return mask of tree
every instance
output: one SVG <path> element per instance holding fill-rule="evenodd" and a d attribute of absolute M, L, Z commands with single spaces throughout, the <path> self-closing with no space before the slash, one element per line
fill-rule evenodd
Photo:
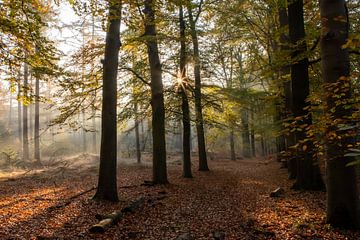
<path fill-rule="evenodd" d="M 28 110 L 27 105 L 29 101 L 28 96 L 28 76 L 29 72 L 27 63 L 25 63 L 24 66 L 24 75 L 23 94 L 23 112 L 22 116 L 23 126 L 23 138 L 22 136 L 23 144 L 23 160 L 29 160 L 29 149 L 28 130 Z"/>
<path fill-rule="evenodd" d="M 153 182 L 157 184 L 164 184 L 168 182 L 167 178 L 166 161 L 165 125 L 165 115 L 164 98 L 162 78 L 162 72 L 158 48 L 156 27 L 155 18 L 155 13 L 154 9 L 156 1 L 150 0 L 145 0 L 144 9 L 145 17 L 144 21 L 145 29 L 144 37 L 145 37 L 148 53 L 148 59 L 150 67 L 151 85 L 151 95 L 152 117 L 153 154 Z"/>
<path fill-rule="evenodd" d="M 321 52 L 323 81 L 326 85 L 327 92 L 326 97 L 326 109 L 332 122 L 326 130 L 327 142 L 326 146 L 327 196 L 327 222 L 335 227 L 352 228 L 359 226 L 358 195 L 356 181 L 355 166 L 346 166 L 353 161 L 353 157 L 345 155 L 347 151 L 347 146 L 353 143 L 350 130 L 342 130 L 340 125 L 351 126 L 351 119 L 352 109 L 347 106 L 351 98 L 350 69 L 349 53 L 348 49 L 343 47 L 348 39 L 349 27 L 349 21 L 345 0 L 320 0 L 321 25 L 322 29 L 320 42 Z M 333 92 L 337 89 L 336 94 Z"/>
<path fill-rule="evenodd" d="M 39 76 L 36 75 L 35 84 L 35 114 L 34 133 L 34 160 L 35 158 L 37 164 L 40 165 L 41 165 L 40 153 L 40 87 Z"/>
<path fill-rule="evenodd" d="M 292 52 L 291 57 L 292 61 L 291 68 L 292 105 L 292 113 L 294 118 L 296 131 L 295 136 L 298 147 L 297 156 L 297 168 L 296 181 L 293 187 L 294 189 L 315 190 L 321 190 L 325 187 L 320 174 L 320 170 L 316 160 L 313 157 L 313 143 L 307 139 L 306 132 L 306 128 L 310 127 L 312 123 L 311 113 L 308 110 L 309 105 L 306 98 L 309 96 L 309 81 L 308 68 L 309 62 L 306 56 L 307 46 L 305 40 L 304 15 L 303 12 L 303 0 L 296 0 L 290 2 L 288 6 L 289 28 L 289 35 L 292 46 Z"/>
<path fill-rule="evenodd" d="M 182 3 L 179 8 L 180 44 L 180 73 L 178 77 L 179 85 L 178 86 L 182 101 L 181 110 L 182 108 L 182 114 L 183 134 L 182 141 L 183 141 L 182 145 L 183 155 L 183 177 L 188 178 L 192 178 L 191 165 L 191 151 L 190 147 L 191 135 L 190 112 L 189 103 L 187 94 L 188 80 L 186 76 L 186 37 L 185 32 L 186 28 L 183 11 Z"/>
<path fill-rule="evenodd" d="M 288 64 L 287 57 L 287 51 L 289 51 L 289 43 L 288 28 L 289 22 L 288 15 L 286 7 L 286 0 L 280 0 L 279 2 L 278 13 L 280 29 L 279 28 L 280 33 L 279 46 L 280 44 L 279 53 L 279 58 L 281 62 L 280 67 L 279 76 L 281 80 L 283 92 L 283 98 L 284 104 L 282 111 L 284 112 L 281 114 L 284 119 L 287 119 L 291 117 L 292 101 L 292 95 L 291 80 L 286 77 L 290 74 L 290 68 Z M 288 153 L 286 161 L 286 165 L 288 170 L 289 175 L 289 179 L 295 179 L 297 172 L 297 166 L 295 157 Z M 286 150 L 290 151 L 289 147 L 295 146 L 295 141 L 293 133 L 289 131 L 285 136 L 285 144 Z"/>
<path fill-rule="evenodd" d="M 22 119 L 21 96 L 21 64 L 20 66 L 17 81 L 17 102 L 18 100 L 17 108 L 18 126 L 18 132 L 19 142 L 22 143 Z"/>
<path fill-rule="evenodd" d="M 195 81 L 195 87 L 194 91 L 195 99 L 195 108 L 196 124 L 198 144 L 199 164 L 199 171 L 207 171 L 209 170 L 207 162 L 206 151 L 205 135 L 204 130 L 204 123 L 203 118 L 201 98 L 202 98 L 201 93 L 201 82 L 200 63 L 201 65 L 200 56 L 198 38 L 197 30 L 196 27 L 196 23 L 201 10 L 202 0 L 200 4 L 198 14 L 194 19 L 193 12 L 193 8 L 191 0 L 189 0 L 187 5 L 189 21 L 190 32 L 192 40 L 193 46 L 194 69 Z"/>
<path fill-rule="evenodd" d="M 120 39 L 120 29 L 121 17 L 122 1 L 109 0 L 108 26 L 106 35 L 105 52 L 103 63 L 103 88 L 102 111 L 101 134 L 100 161 L 99 177 L 97 190 L 93 198 L 99 200 L 118 201 L 117 184 L 117 115 L 116 111 L 117 105 L 117 82 L 118 62 L 119 52 L 121 44 Z"/>
<path fill-rule="evenodd" d="M 138 106 L 138 102 L 136 98 L 134 100 L 134 116 L 135 114 L 134 120 L 135 124 L 134 128 L 135 128 L 136 149 L 137 163 L 141 163 L 141 151 L 140 140 L 139 125 L 140 121 L 139 120 Z"/>

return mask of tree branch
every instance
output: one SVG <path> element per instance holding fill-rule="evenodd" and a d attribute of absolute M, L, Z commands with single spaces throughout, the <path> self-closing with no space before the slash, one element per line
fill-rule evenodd
<path fill-rule="evenodd" d="M 149 86 L 152 85 L 148 82 L 141 76 L 135 71 L 131 68 L 125 67 L 121 67 L 123 68 L 119 68 L 119 70 L 125 70 L 130 72 L 134 75 L 136 75 L 134 76 L 143 82 L 143 83 Z"/>

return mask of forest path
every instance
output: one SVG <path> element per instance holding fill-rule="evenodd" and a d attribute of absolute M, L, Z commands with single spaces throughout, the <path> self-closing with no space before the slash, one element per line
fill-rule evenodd
<path fill-rule="evenodd" d="M 63 176 L 51 177 L 47 174 L 14 179 L 0 182 L 0 239 L 64 239 L 175 239 L 180 235 L 188 233 L 196 239 L 214 239 L 213 235 L 224 235 L 226 239 L 360 239 L 360 232 L 333 230 L 324 224 L 325 194 L 320 192 L 297 192 L 290 190 L 291 182 L 287 180 L 286 170 L 279 168 L 280 164 L 272 160 L 252 159 L 234 161 L 220 160 L 209 161 L 211 172 L 198 172 L 195 163 L 193 169 L 194 179 L 185 179 L 181 177 L 181 166 L 178 161 L 169 161 L 169 185 L 152 187 L 140 186 L 143 181 L 151 179 L 151 168 L 148 164 L 140 165 L 119 165 L 119 192 L 120 202 L 111 204 L 98 203 L 89 199 L 93 192 L 80 196 L 65 206 L 61 206 L 72 196 L 96 185 L 96 172 L 93 168 Z M 143 208 L 127 216 L 103 234 L 90 234 L 87 229 L 97 221 L 94 217 L 96 213 L 108 213 L 122 208 L 141 195 L 147 198 L 166 196 L 165 198 L 154 202 L 147 202 Z M 269 193 L 279 186 L 285 189 L 285 193 L 279 198 L 270 198 Z"/>

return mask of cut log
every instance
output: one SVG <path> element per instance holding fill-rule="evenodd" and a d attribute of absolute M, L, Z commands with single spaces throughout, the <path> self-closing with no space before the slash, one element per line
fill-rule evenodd
<path fill-rule="evenodd" d="M 137 209 L 141 207 L 145 202 L 145 197 L 141 197 L 130 203 L 130 205 L 125 207 L 119 211 L 116 211 L 112 213 L 105 215 L 98 214 L 95 216 L 98 221 L 99 219 L 99 222 L 91 227 L 89 231 L 93 233 L 104 233 L 106 229 L 120 221 L 125 215 L 127 213 L 132 213 Z"/>
<path fill-rule="evenodd" d="M 270 197 L 277 198 L 275 197 L 279 197 L 285 193 L 285 190 L 283 188 L 279 187 L 270 193 Z"/>

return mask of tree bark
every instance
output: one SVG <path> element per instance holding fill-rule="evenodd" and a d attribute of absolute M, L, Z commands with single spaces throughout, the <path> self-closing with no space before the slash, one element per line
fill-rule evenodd
<path fill-rule="evenodd" d="M 138 110 L 138 104 L 136 98 L 134 103 L 135 121 L 135 131 L 136 145 L 136 149 L 137 163 L 141 163 L 141 153 L 140 138 L 139 127 Z"/>
<path fill-rule="evenodd" d="M 34 158 L 38 165 L 41 165 L 40 152 L 40 87 L 39 78 L 40 77 L 36 76 L 35 83 L 35 114 L 34 133 Z"/>
<path fill-rule="evenodd" d="M 287 119 L 291 118 L 292 100 L 292 94 L 291 81 L 287 77 L 290 73 L 290 68 L 288 64 L 288 61 L 281 59 L 282 63 L 279 76 L 281 78 L 284 95 L 284 101 L 283 118 Z M 286 7 L 284 6 L 286 5 L 284 0 L 280 1 L 279 13 L 280 32 L 281 30 L 280 41 L 280 56 L 283 58 L 289 50 L 289 36 L 285 33 L 289 31 L 288 30 L 289 21 Z M 288 170 L 289 179 L 295 179 L 297 171 L 297 165 L 295 157 L 288 157 L 288 155 L 291 155 L 289 147 L 294 146 L 295 144 L 294 134 L 291 132 L 289 130 L 285 136 L 285 148 L 287 152 L 286 157 L 286 161 L 287 161 L 286 165 Z"/>
<path fill-rule="evenodd" d="M 28 101 L 28 73 L 29 75 L 28 66 L 26 62 L 24 65 L 24 87 L 23 94 L 24 100 L 23 98 L 24 103 L 23 104 L 23 114 L 22 118 L 23 122 L 23 138 L 22 136 L 23 144 L 23 160 L 25 161 L 29 160 L 29 150 L 28 131 L 28 110 L 27 103 L 24 101 Z"/>
<path fill-rule="evenodd" d="M 196 124 L 198 144 L 199 164 L 199 171 L 209 171 L 207 160 L 206 151 L 206 146 L 204 128 L 204 124 L 202 110 L 201 81 L 200 64 L 201 64 L 200 60 L 200 56 L 198 38 L 195 19 L 194 19 L 191 5 L 191 1 L 189 1 L 187 6 L 188 10 L 189 19 L 190 25 L 190 33 L 192 38 L 193 48 L 194 65 L 195 87 L 194 91 L 195 99 L 195 110 Z"/>
<path fill-rule="evenodd" d="M 30 139 L 32 139 L 33 138 L 32 133 L 34 133 L 33 127 L 34 119 L 33 121 L 34 116 L 33 107 L 34 107 L 33 104 L 31 97 L 33 94 L 32 89 L 33 91 L 33 72 L 31 68 L 30 67 L 29 75 L 28 88 L 27 86 L 28 91 L 27 95 L 29 96 L 31 100 L 27 106 L 28 108 L 28 134 L 30 134 Z"/>
<path fill-rule="evenodd" d="M 96 218 L 100 221 L 98 223 L 92 226 L 89 230 L 90 232 L 95 233 L 104 233 L 106 229 L 114 225 L 118 222 L 124 217 L 126 213 L 131 213 L 140 208 L 145 204 L 145 199 L 144 197 L 140 197 L 131 203 L 126 207 L 122 208 L 120 211 L 115 211 L 109 214 L 105 215 L 96 214 Z"/>
<path fill-rule="evenodd" d="M 82 143 L 83 153 L 86 153 L 87 152 L 87 148 L 86 133 L 86 121 L 85 110 L 82 110 L 81 114 L 82 118 L 82 129 L 81 133 L 82 137 Z"/>
<path fill-rule="evenodd" d="M 254 125 L 255 127 L 254 120 L 255 122 L 254 115 L 254 111 L 251 111 L 251 115 L 250 113 L 251 118 L 251 122 L 250 137 L 251 149 L 251 153 L 252 157 L 256 157 L 256 149 L 255 136 L 255 132 Z"/>
<path fill-rule="evenodd" d="M 190 112 L 189 103 L 187 93 L 187 82 L 188 80 L 186 76 L 186 45 L 185 24 L 183 11 L 183 7 L 181 4 L 179 9 L 180 41 L 180 69 L 179 92 L 181 96 L 182 102 L 182 112 L 183 134 L 182 142 L 183 148 L 183 177 L 188 178 L 192 178 L 191 163 L 191 156 L 190 147 L 191 135 Z"/>
<path fill-rule="evenodd" d="M 245 158 L 249 158 L 251 157 L 250 142 L 250 135 L 249 128 L 248 113 L 245 111 L 247 110 L 242 110 L 241 114 L 242 126 L 242 137 L 243 153 L 243 157 Z"/>
<path fill-rule="evenodd" d="M 18 103 L 17 109 L 18 113 L 18 132 L 19 142 L 22 143 L 22 117 L 21 100 L 21 69 L 20 67 L 19 71 L 17 87 L 18 87 L 17 99 Z"/>
<path fill-rule="evenodd" d="M 101 136 L 100 161 L 99 177 L 97 191 L 95 194 L 94 199 L 99 200 L 118 201 L 117 184 L 117 108 L 117 75 L 119 50 L 121 45 L 120 38 L 120 32 L 121 14 L 122 2 L 109 0 L 109 8 L 108 27 L 106 35 L 105 52 L 105 56 L 103 62 L 103 88 L 102 111 Z"/>
<path fill-rule="evenodd" d="M 291 66 L 292 100 L 292 112 L 296 122 L 296 134 L 295 132 L 296 142 L 300 145 L 296 154 L 297 160 L 297 172 L 296 181 L 293 188 L 299 190 L 320 190 L 324 189 L 324 184 L 321 177 L 319 167 L 315 158 L 313 160 L 313 145 L 311 141 L 306 141 L 306 128 L 312 124 L 311 114 L 309 112 L 307 108 L 309 105 L 306 100 L 309 95 L 308 58 L 301 56 L 306 53 L 307 48 L 305 40 L 305 34 L 303 8 L 303 0 L 296 0 L 289 3 L 288 7 L 289 25 L 289 34 L 293 49 L 291 57 L 293 62 Z"/>
<path fill-rule="evenodd" d="M 235 140 L 234 131 L 232 128 L 230 131 L 229 141 L 230 145 L 230 159 L 233 161 L 237 160 L 236 159 L 235 144 Z"/>
<path fill-rule="evenodd" d="M 167 177 L 166 156 L 165 127 L 165 115 L 164 98 L 162 78 L 162 72 L 158 48 L 154 6 L 156 1 L 152 0 L 145 0 L 145 7 L 144 11 L 145 15 L 145 33 L 148 56 L 150 68 L 151 82 L 151 95 L 152 117 L 153 154 L 153 182 L 157 184 L 163 184 L 168 183 Z"/>
<path fill-rule="evenodd" d="M 9 110 L 8 123 L 8 127 L 9 131 L 13 131 L 12 126 L 13 126 L 12 121 L 12 107 L 13 103 L 12 105 L 13 100 L 12 102 L 13 98 L 11 90 L 9 93 Z"/>
<path fill-rule="evenodd" d="M 353 144 L 354 140 L 348 130 L 340 130 L 338 124 L 352 125 L 351 120 L 352 109 L 346 107 L 346 104 L 351 97 L 350 64 L 348 49 L 342 47 L 347 41 L 349 29 L 349 22 L 345 0 L 320 0 L 320 10 L 322 22 L 322 28 L 320 45 L 321 49 L 322 69 L 323 82 L 328 86 L 326 96 L 327 112 L 331 114 L 331 120 L 333 124 L 327 128 L 326 156 L 327 176 L 327 222 L 334 227 L 347 228 L 359 228 L 359 210 L 358 195 L 356 183 L 356 175 L 354 166 L 346 166 L 349 162 L 355 161 L 353 157 L 344 156 L 346 153 L 348 144 Z M 341 140 L 337 138 L 331 139 L 331 134 L 336 134 L 336 136 L 341 136 Z M 335 87 L 339 89 L 338 93 L 334 94 Z M 339 101 L 344 103 L 339 105 Z"/>

